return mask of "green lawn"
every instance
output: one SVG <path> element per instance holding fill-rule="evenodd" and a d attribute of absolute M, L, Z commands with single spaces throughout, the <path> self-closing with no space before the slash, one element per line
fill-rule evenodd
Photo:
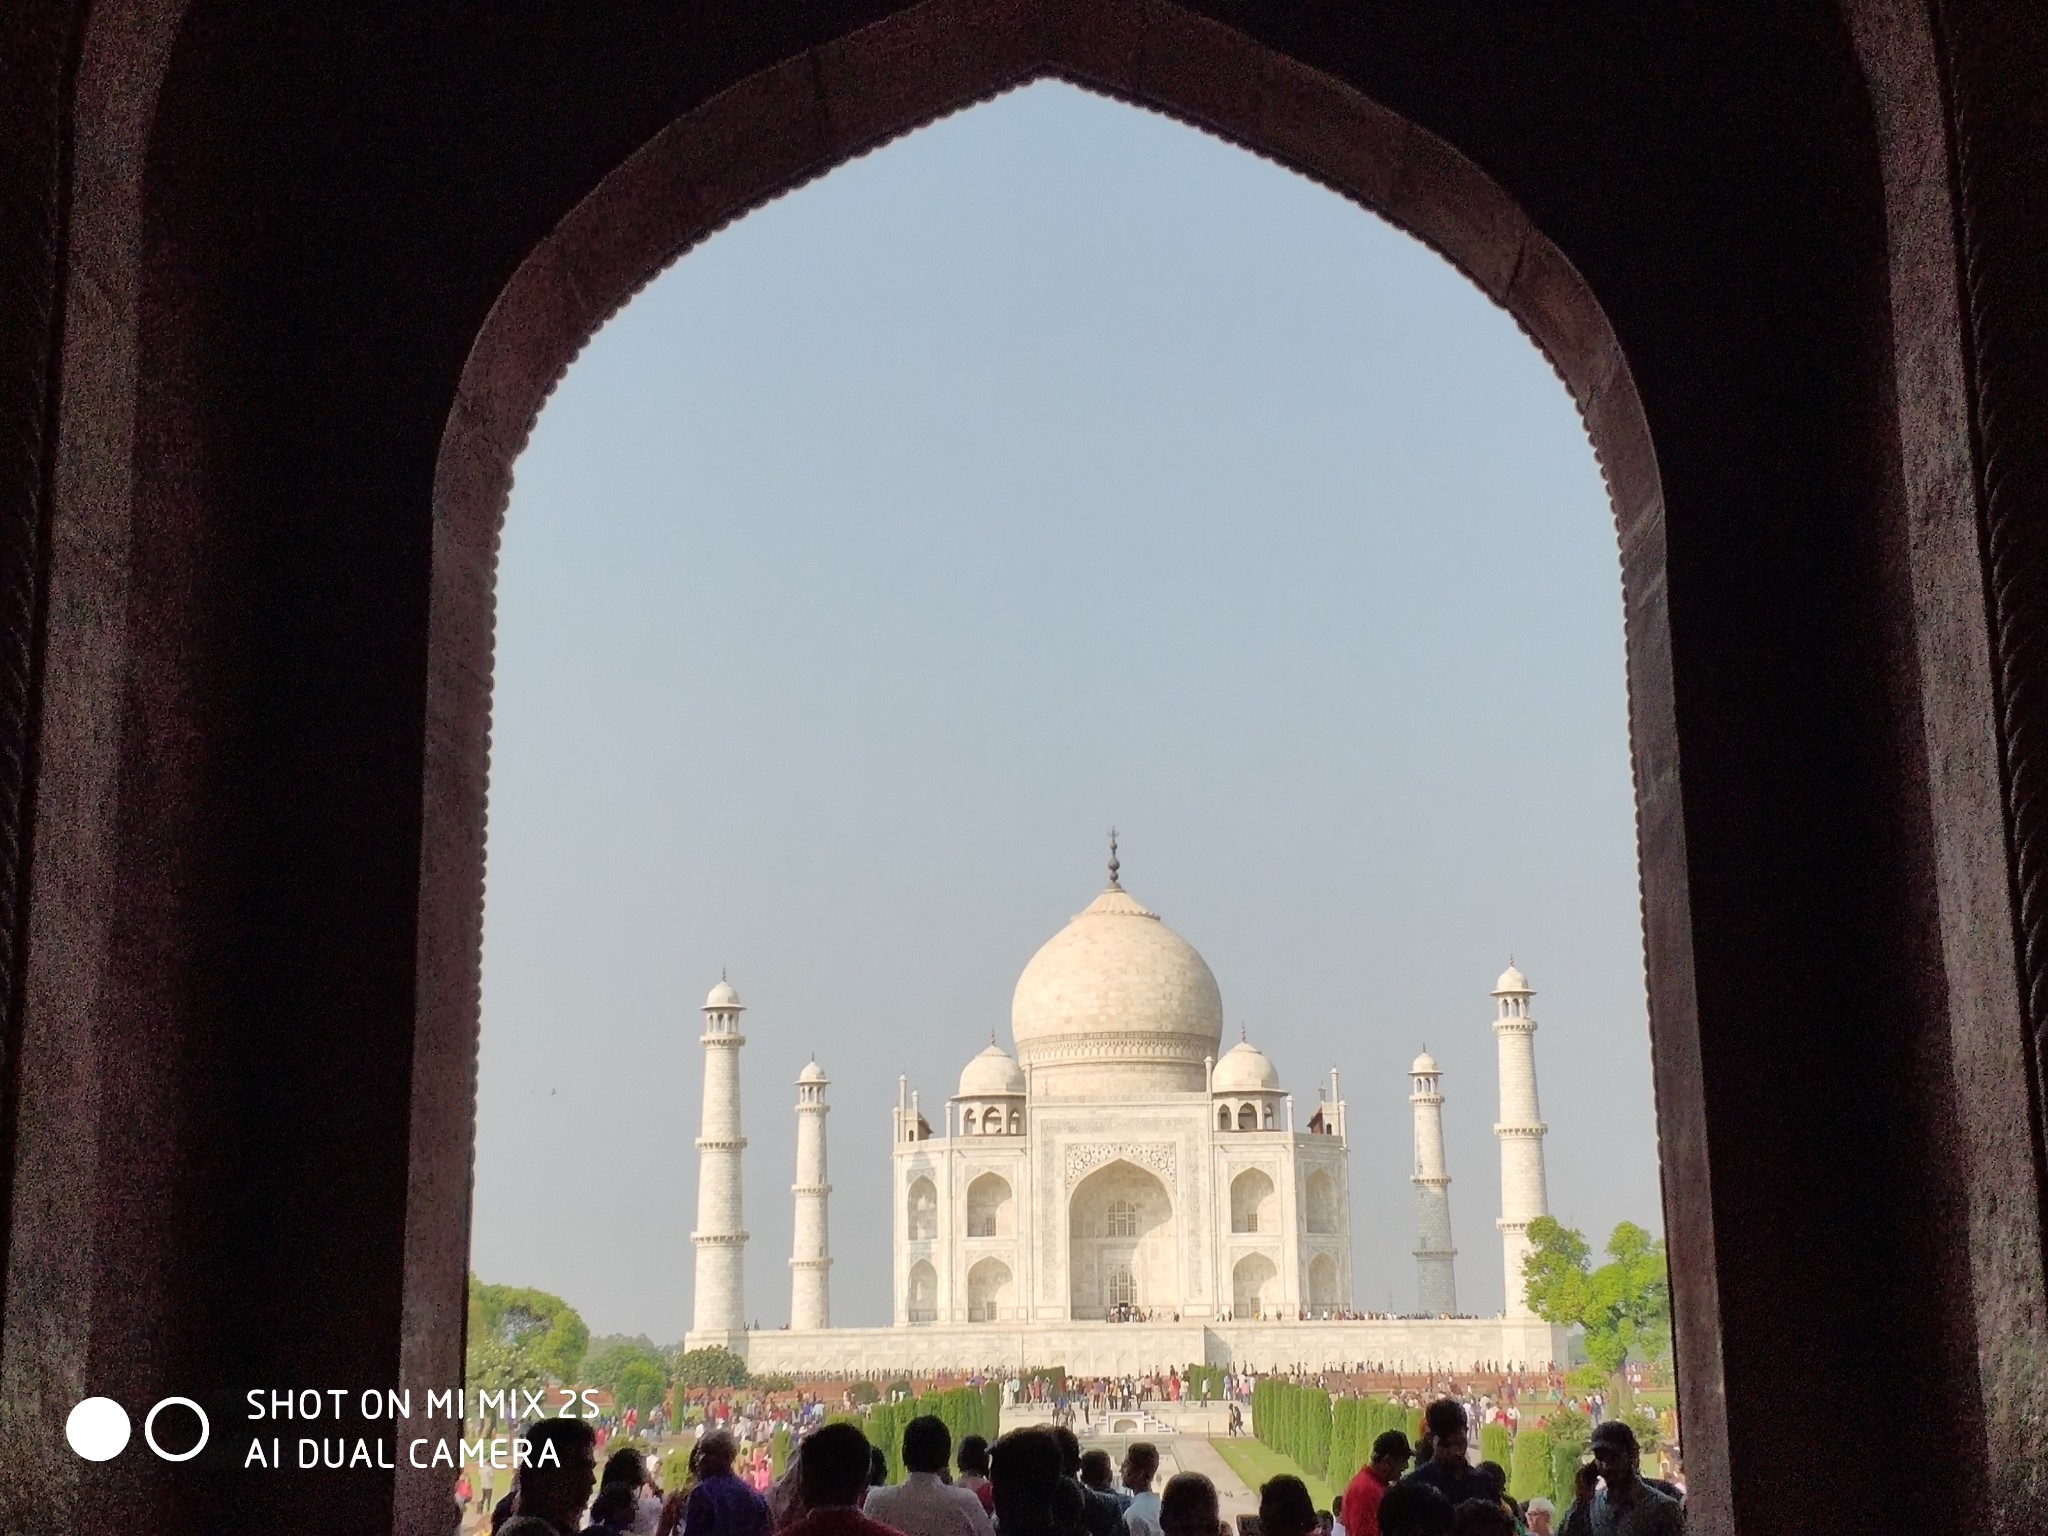
<path fill-rule="evenodd" d="M 1255 1493 L 1263 1483 L 1277 1475 L 1293 1475 L 1302 1479 L 1316 1508 L 1333 1508 L 1342 1491 L 1334 1493 L 1321 1475 L 1309 1476 L 1290 1458 L 1282 1455 L 1253 1438 L 1211 1437 L 1210 1443 L 1232 1469 Z"/>

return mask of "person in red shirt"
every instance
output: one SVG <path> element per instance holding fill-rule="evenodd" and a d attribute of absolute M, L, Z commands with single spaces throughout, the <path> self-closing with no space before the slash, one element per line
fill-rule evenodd
<path fill-rule="evenodd" d="M 866 1517 L 857 1506 L 867 1489 L 872 1448 L 863 1433 L 852 1424 L 838 1423 L 819 1427 L 802 1442 L 800 1470 L 801 1501 L 806 1514 L 786 1528 L 781 1536 L 898 1536 L 891 1528 Z"/>
<path fill-rule="evenodd" d="M 1378 1516 L 1379 1506 L 1387 1488 L 1402 1477 L 1412 1457 L 1410 1443 L 1402 1431 L 1383 1432 L 1374 1442 L 1371 1459 L 1356 1475 L 1346 1489 L 1341 1503 L 1341 1519 L 1347 1536 L 1381 1536 Z"/>

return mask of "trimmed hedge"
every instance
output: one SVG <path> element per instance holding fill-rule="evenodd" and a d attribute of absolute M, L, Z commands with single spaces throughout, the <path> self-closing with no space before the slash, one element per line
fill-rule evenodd
<path fill-rule="evenodd" d="M 1289 1458 L 1311 1475 L 1324 1477 L 1340 1491 L 1370 1458 L 1371 1446 L 1380 1434 L 1391 1429 L 1407 1430 L 1408 1409 L 1374 1399 L 1334 1398 L 1322 1388 L 1269 1379 L 1255 1384 L 1252 1402 L 1252 1432 L 1263 1444 Z"/>
<path fill-rule="evenodd" d="M 1553 1444 L 1547 1430 L 1528 1427 L 1515 1436 L 1510 1467 L 1509 1493 L 1523 1504 L 1537 1496 L 1555 1497 L 1551 1463 Z"/>
<path fill-rule="evenodd" d="M 1513 1437 L 1507 1427 L 1497 1424 L 1483 1424 L 1480 1431 L 1480 1451 L 1482 1461 L 1491 1461 L 1500 1466 L 1504 1472 L 1508 1471 L 1512 1455 L 1512 1443 Z"/>
<path fill-rule="evenodd" d="M 873 1405 L 860 1423 L 871 1444 L 883 1449 L 890 1483 L 900 1482 L 904 1476 L 901 1444 L 903 1432 L 915 1417 L 937 1416 L 949 1429 L 955 1450 L 966 1436 L 976 1433 L 993 1444 L 1000 1430 L 1001 1387 L 991 1384 L 979 1389 L 963 1386 Z"/>

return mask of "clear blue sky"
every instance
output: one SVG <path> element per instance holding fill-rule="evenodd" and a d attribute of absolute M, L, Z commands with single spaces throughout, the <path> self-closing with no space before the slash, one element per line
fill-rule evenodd
<path fill-rule="evenodd" d="M 500 570 L 473 1262 L 485 1279 L 543 1287 L 571 1299 L 595 1329 L 678 1339 L 689 1321 L 701 1000 L 724 966 L 746 999 L 748 1313 L 770 1327 L 787 1320 L 795 1075 L 813 1051 L 830 1073 L 835 1322 L 888 1319 L 888 1112 L 902 1071 L 935 1107 L 1007 1012 L 1025 960 L 1101 887 L 1106 826 L 1122 829 L 1125 884 L 1206 954 L 1225 1000 L 1300 1097 L 1335 1063 L 1350 1104 L 1358 1302 L 1406 1307 L 1415 1295 L 1407 1064 L 1425 1042 L 1443 1064 L 1460 1302 L 1474 1312 L 1501 1306 L 1491 984 L 1512 950 L 1533 981 L 1553 1209 L 1596 1239 L 1624 1217 L 1661 1230 L 1628 765 L 1618 558 L 1610 510 L 1570 397 L 1510 319 L 1430 251 L 1320 187 L 1179 124 L 1046 83 L 936 124 L 757 212 L 688 255 L 607 326 L 565 377 L 518 468 Z"/>

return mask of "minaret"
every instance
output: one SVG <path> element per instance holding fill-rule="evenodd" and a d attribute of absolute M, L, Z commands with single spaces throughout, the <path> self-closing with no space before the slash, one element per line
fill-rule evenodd
<path fill-rule="evenodd" d="M 1429 1315 L 1453 1315 L 1457 1312 L 1448 1176 L 1444 1149 L 1440 1068 L 1426 1050 L 1412 1064 L 1415 1170 L 1412 1181 L 1416 1189 L 1418 1310 Z"/>
<path fill-rule="evenodd" d="M 829 1109 L 824 1096 L 829 1080 L 813 1058 L 798 1077 L 796 1163 L 790 1326 L 793 1331 L 829 1328 L 829 1281 L 828 1198 L 832 1188 L 827 1181 L 826 1119 Z"/>
<path fill-rule="evenodd" d="M 1533 1315 L 1526 1302 L 1524 1260 L 1532 1248 L 1527 1233 L 1531 1221 L 1548 1214 L 1543 1142 L 1547 1129 L 1540 1117 L 1534 1050 L 1536 1024 L 1530 1014 L 1531 987 L 1512 961 L 1493 989 L 1498 1011 L 1494 1026 L 1498 1047 L 1500 1114 L 1494 1131 L 1501 1146 L 1502 1214 L 1497 1224 L 1502 1234 L 1508 1316 L 1525 1318 Z"/>
<path fill-rule="evenodd" d="M 743 1006 L 735 989 L 722 977 L 705 1002 L 703 1100 L 698 1145 L 700 1168 L 696 1226 L 692 1236 L 696 1254 L 694 1314 L 689 1347 L 732 1343 L 745 1329 L 743 1277 L 746 1240 L 742 1212 L 742 1154 L 747 1142 L 741 1132 L 740 1051 L 746 1041 L 739 1028 Z"/>

